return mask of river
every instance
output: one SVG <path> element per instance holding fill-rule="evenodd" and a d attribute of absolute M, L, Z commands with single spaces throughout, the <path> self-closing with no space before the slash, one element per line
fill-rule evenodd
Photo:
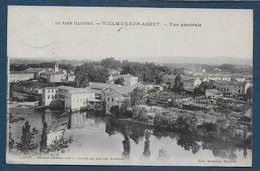
<path fill-rule="evenodd" d="M 250 164 L 252 157 L 252 150 L 246 147 L 240 146 L 230 143 L 222 142 L 179 133 L 142 125 L 128 120 L 117 120 L 105 115 L 98 115 L 88 112 L 78 112 L 67 115 L 69 121 L 68 126 L 64 133 L 64 137 L 72 137 L 73 141 L 61 156 L 72 159 L 65 164 L 75 164 L 75 161 L 82 160 L 77 164 L 118 164 L 123 165 L 127 164 L 134 165 L 214 165 L 212 166 L 225 165 L 240 166 L 246 164 Z M 15 141 L 20 141 L 22 127 L 27 119 L 33 129 L 34 126 L 39 131 L 33 141 L 39 142 L 43 125 L 43 121 L 47 123 L 49 132 L 60 116 L 61 112 L 48 110 L 39 111 L 34 109 L 23 108 L 10 108 L 9 110 L 14 116 L 24 118 L 24 120 L 11 124 L 11 131 Z"/>

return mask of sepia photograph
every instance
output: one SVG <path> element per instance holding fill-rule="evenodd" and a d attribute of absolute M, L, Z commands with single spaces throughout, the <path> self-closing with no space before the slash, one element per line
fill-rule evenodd
<path fill-rule="evenodd" d="M 8 6 L 7 35 L 8 82 L 7 101 L 6 163 L 11 164 L 72 165 L 178 166 L 210 166 L 233 167 L 252 167 L 253 63 L 253 10 L 247 9 L 146 8 L 109 7 Z"/>

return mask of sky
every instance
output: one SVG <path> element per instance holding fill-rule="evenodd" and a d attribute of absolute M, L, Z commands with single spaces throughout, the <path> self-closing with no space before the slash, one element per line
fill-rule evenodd
<path fill-rule="evenodd" d="M 9 58 L 29 58 L 52 59 L 76 59 L 99 60 L 105 57 L 113 57 L 119 60 L 123 60 L 140 59 L 149 61 L 157 57 L 202 57 L 206 58 L 227 57 L 248 59 L 252 59 L 253 45 L 253 10 L 217 10 L 201 9 L 137 8 L 112 8 L 90 7 L 41 7 L 9 6 L 8 11 L 8 37 L 7 54 Z M 118 26 L 108 25 L 103 25 L 103 22 L 137 22 L 142 23 L 156 22 L 157 26 L 130 26 L 122 25 Z M 195 27 L 181 27 L 182 23 L 190 23 L 200 25 Z M 95 25 L 82 25 L 82 23 L 92 23 Z M 180 24 L 177 26 L 171 26 L 170 23 Z"/>

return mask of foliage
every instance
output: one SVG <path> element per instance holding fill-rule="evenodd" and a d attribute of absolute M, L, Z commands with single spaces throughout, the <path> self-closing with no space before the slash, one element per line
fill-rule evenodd
<path fill-rule="evenodd" d="M 40 145 L 40 152 L 44 152 L 46 150 L 47 146 L 47 123 L 45 122 L 44 121 L 43 125 L 41 138 Z"/>
<path fill-rule="evenodd" d="M 147 122 L 149 118 L 146 114 L 147 112 L 145 108 L 144 107 L 140 108 L 135 107 L 134 109 L 133 107 L 133 119 L 135 119 L 142 122 Z"/>
<path fill-rule="evenodd" d="M 252 86 L 248 88 L 246 92 L 246 99 L 249 100 L 251 99 L 253 94 L 253 90 Z"/>
<path fill-rule="evenodd" d="M 206 88 L 207 89 L 213 89 L 214 85 L 213 81 L 210 81 L 206 82 L 202 82 L 199 86 L 194 89 L 194 94 L 197 95 L 205 95 Z"/>
<path fill-rule="evenodd" d="M 161 83 L 162 81 L 162 76 L 165 74 L 172 74 L 172 72 L 169 67 L 166 66 L 156 65 L 153 63 L 145 63 L 133 62 L 123 61 L 122 65 L 122 69 L 121 74 L 128 74 L 128 73 L 135 76 L 139 76 L 138 77 L 140 81 L 149 82 L 154 82 Z"/>
<path fill-rule="evenodd" d="M 11 128 L 9 123 L 9 130 L 8 143 L 9 151 L 10 151 L 15 148 L 15 140 L 13 138 L 12 134 L 10 130 Z"/>
<path fill-rule="evenodd" d="M 196 131 L 197 122 L 198 122 L 197 118 L 194 116 L 178 116 L 178 119 L 177 117 L 175 128 L 179 130 L 184 132 L 189 133 Z"/>
<path fill-rule="evenodd" d="M 114 80 L 115 85 L 116 84 L 123 85 L 124 83 L 124 78 L 122 77 L 117 78 L 119 79 Z"/>
<path fill-rule="evenodd" d="M 71 135 L 69 138 L 67 138 L 63 137 L 59 139 L 55 139 L 48 147 L 47 145 L 46 151 L 47 153 L 54 152 L 61 152 L 63 153 L 65 149 L 67 149 L 72 142 L 73 140 Z"/>
<path fill-rule="evenodd" d="M 89 82 L 98 82 L 105 83 L 108 78 L 109 74 L 108 70 L 102 67 L 97 66 L 93 63 L 86 63 L 80 66 L 76 67 L 75 72 L 75 78 L 76 86 L 79 87 L 87 87 Z"/>
<path fill-rule="evenodd" d="M 22 128 L 22 134 L 20 143 L 17 143 L 17 149 L 22 152 L 24 153 L 28 153 L 30 151 L 34 150 L 38 148 L 38 144 L 34 143 L 33 144 L 33 140 L 34 136 L 38 133 L 38 130 L 34 127 L 31 132 L 30 127 L 32 126 L 30 126 L 28 121 L 26 121 L 24 126 Z"/>
<path fill-rule="evenodd" d="M 179 74 L 175 77 L 173 91 L 178 92 L 182 91 L 183 89 L 183 84 L 182 79 L 180 74 Z"/>
<path fill-rule="evenodd" d="M 120 68 L 121 66 L 121 62 L 117 60 L 116 60 L 112 57 L 108 58 L 106 58 L 101 61 L 101 66 L 112 69 L 116 69 L 116 70 Z"/>
<path fill-rule="evenodd" d="M 146 93 L 145 94 L 145 89 L 140 89 L 142 88 L 138 87 L 134 89 L 133 92 L 130 93 L 131 105 L 134 106 L 140 104 L 143 97 Z"/>
<path fill-rule="evenodd" d="M 116 105 L 117 106 L 112 106 L 110 109 L 110 113 L 117 117 L 119 117 L 120 113 L 119 111 L 119 107 Z"/>

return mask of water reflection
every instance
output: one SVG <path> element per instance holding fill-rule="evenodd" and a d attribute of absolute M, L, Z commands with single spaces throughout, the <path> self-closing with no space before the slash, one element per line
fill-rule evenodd
<path fill-rule="evenodd" d="M 149 141 L 151 132 L 147 130 L 145 131 L 145 135 L 144 150 L 143 155 L 148 158 L 151 154 L 150 149 L 150 139 Z"/>
<path fill-rule="evenodd" d="M 136 158 L 149 160 L 156 159 L 163 160 L 176 157 L 178 158 L 178 154 L 198 156 L 201 155 L 200 152 L 206 152 L 213 156 L 233 160 L 240 158 L 246 158 L 251 157 L 249 148 L 244 145 L 237 145 L 233 143 L 221 142 L 216 140 L 201 138 L 196 136 L 188 135 L 162 129 L 158 129 L 150 126 L 146 126 L 127 120 L 119 120 L 103 115 L 97 115 L 96 113 L 86 112 L 80 112 L 76 113 L 73 113 L 69 116 L 67 129 L 72 132 L 78 129 L 82 130 L 80 136 L 74 138 L 77 143 L 77 138 L 80 139 L 87 136 L 81 143 L 87 143 L 91 141 L 88 145 L 92 145 L 92 142 L 98 142 L 102 140 L 106 151 L 106 143 L 110 142 L 109 150 L 113 151 L 121 156 L 126 160 L 132 160 Z M 36 126 L 38 130 L 42 130 L 44 123 L 47 123 L 49 129 L 54 126 L 55 121 L 59 121 L 63 124 L 63 120 L 59 113 L 50 111 L 40 112 L 38 113 L 33 110 L 25 119 L 29 120 L 32 126 Z M 85 146 L 79 147 L 83 150 L 88 150 L 99 151 L 99 149 L 94 149 L 85 144 Z M 73 147 L 69 150 L 73 152 Z M 17 126 L 17 129 L 21 127 Z M 16 131 L 20 133 L 20 130 Z M 176 150 L 178 153 L 174 153 Z"/>
<path fill-rule="evenodd" d="M 129 159 L 130 157 L 130 153 L 131 147 L 130 142 L 128 129 L 125 129 L 124 134 L 123 132 L 124 138 L 123 142 L 122 140 L 123 147 L 123 151 L 122 155 L 123 159 Z"/>

